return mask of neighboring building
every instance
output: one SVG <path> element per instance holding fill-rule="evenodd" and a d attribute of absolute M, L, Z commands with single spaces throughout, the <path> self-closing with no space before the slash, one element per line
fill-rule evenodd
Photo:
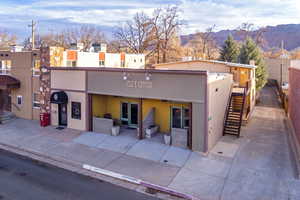
<path fill-rule="evenodd" d="M 291 139 L 291 145 L 293 149 L 296 154 L 296 160 L 298 164 L 298 169 L 300 173 L 300 119 L 300 109 L 299 105 L 300 99 L 300 61 L 293 61 L 292 63 L 291 61 L 291 66 L 289 69 L 289 82 L 290 80 L 289 87 L 288 104 L 289 108 L 288 111 L 289 111 L 288 115 L 291 123 L 287 123 L 289 124 L 291 129 L 292 137 L 288 137 Z"/>
<path fill-rule="evenodd" d="M 255 100 L 256 95 L 256 91 L 255 72 L 256 67 L 253 63 L 249 65 L 243 64 L 224 62 L 220 61 L 208 60 L 192 60 L 190 61 L 184 61 L 168 63 L 157 64 L 153 66 L 155 69 L 176 70 L 187 70 L 191 71 L 196 70 L 207 70 L 208 72 L 223 73 L 229 73 L 233 74 L 234 87 L 242 87 L 247 88 L 247 97 L 246 104 L 244 107 L 245 111 L 244 112 L 244 120 L 247 120 L 250 116 L 254 108 L 256 99 Z"/>
<path fill-rule="evenodd" d="M 51 60 L 51 66 L 62 67 L 97 67 L 118 68 L 116 67 L 127 68 L 141 69 L 145 68 L 145 54 L 137 54 L 115 53 L 106 53 L 106 44 L 102 44 L 98 46 L 93 46 L 89 52 L 83 52 L 80 44 L 75 47 L 74 46 L 70 49 L 65 50 L 60 47 L 50 47 L 50 53 L 52 57 Z"/>
<path fill-rule="evenodd" d="M 39 63 L 40 61 L 39 50 L 33 51 L 22 51 L 21 49 L 17 50 L 15 48 L 11 51 L 0 51 L 0 61 L 1 65 L 0 70 L 1 81 L 0 85 L 2 85 L 2 95 L 6 95 L 1 98 L 8 100 L 5 104 L 6 110 L 10 111 L 18 117 L 26 119 L 33 119 L 38 120 L 40 111 L 40 105 L 39 78 Z"/>
<path fill-rule="evenodd" d="M 265 58 L 266 67 L 268 74 L 268 79 L 272 80 L 276 80 L 280 87 L 280 85 L 290 82 L 289 81 L 289 68 L 291 65 L 291 59 L 272 58 Z"/>
<path fill-rule="evenodd" d="M 232 85 L 232 75 L 227 73 L 207 73 L 207 71 L 173 70 L 157 70 L 135 69 L 107 68 L 87 67 L 49 67 L 51 78 L 51 124 L 57 126 L 64 126 L 75 129 L 86 131 L 92 131 L 100 133 L 112 134 L 112 129 L 121 126 L 121 136 L 123 131 L 130 130 L 137 130 L 131 133 L 140 139 L 145 139 L 145 128 L 157 127 L 161 134 L 170 134 L 172 138 L 172 145 L 191 148 L 194 151 L 205 152 L 209 151 L 216 143 L 223 133 L 224 118 Z"/>

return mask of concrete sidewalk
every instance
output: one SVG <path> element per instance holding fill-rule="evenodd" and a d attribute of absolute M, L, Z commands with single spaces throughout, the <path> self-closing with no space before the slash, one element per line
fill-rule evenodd
<path fill-rule="evenodd" d="M 223 137 L 208 156 L 203 155 L 184 149 L 166 146 L 162 144 L 146 140 L 139 141 L 134 138 L 104 135 L 95 133 L 83 132 L 68 129 L 58 130 L 53 127 L 40 128 L 38 122 L 18 119 L 7 124 L 0 126 L 0 144 L 6 145 L 31 152 L 35 152 L 46 157 L 81 165 L 86 164 L 144 180 L 159 185 L 192 195 L 201 199 L 246 200 L 274 199 L 287 200 L 293 200 L 300 199 L 300 181 L 295 179 L 292 159 L 290 155 L 287 140 L 284 111 L 279 106 L 275 91 L 271 88 L 265 88 L 262 92 L 262 103 L 256 107 L 253 118 L 249 124 L 242 129 L 242 135 L 239 139 L 229 136 Z"/>

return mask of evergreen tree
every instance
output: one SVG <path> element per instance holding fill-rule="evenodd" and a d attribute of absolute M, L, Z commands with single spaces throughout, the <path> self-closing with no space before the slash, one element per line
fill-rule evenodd
<path fill-rule="evenodd" d="M 239 58 L 240 62 L 244 64 L 250 64 L 248 63 L 252 60 L 255 61 L 255 65 L 257 66 L 255 73 L 256 79 L 256 88 L 258 91 L 264 87 L 267 81 L 267 75 L 265 63 L 263 59 L 263 56 L 261 51 L 255 42 L 249 37 L 248 37 L 242 47 L 241 50 Z"/>
<path fill-rule="evenodd" d="M 220 60 L 228 62 L 234 62 L 234 63 L 238 62 L 239 51 L 239 47 L 235 40 L 233 39 L 232 35 L 229 35 L 227 39 L 224 42 L 224 44 L 221 50 Z"/>

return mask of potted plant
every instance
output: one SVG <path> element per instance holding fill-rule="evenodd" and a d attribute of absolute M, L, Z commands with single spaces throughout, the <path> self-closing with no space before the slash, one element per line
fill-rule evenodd
<path fill-rule="evenodd" d="M 147 138 L 151 138 L 153 134 L 155 134 L 158 130 L 158 126 L 152 125 L 150 126 L 146 129 L 146 136 Z"/>
<path fill-rule="evenodd" d="M 114 136 L 118 136 L 120 133 L 120 126 L 117 120 L 115 120 L 113 121 L 112 134 Z"/>
<path fill-rule="evenodd" d="M 164 141 L 166 145 L 171 145 L 171 134 L 169 133 L 165 133 L 164 136 Z"/>

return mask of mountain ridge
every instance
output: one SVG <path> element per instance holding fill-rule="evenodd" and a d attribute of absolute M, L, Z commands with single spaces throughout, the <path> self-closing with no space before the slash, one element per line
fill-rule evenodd
<path fill-rule="evenodd" d="M 270 50 L 274 48 L 280 48 L 281 46 L 281 41 L 285 42 L 284 43 L 284 47 L 285 49 L 290 51 L 299 47 L 300 47 L 300 24 L 279 24 L 281 25 L 273 26 L 267 26 L 253 31 L 252 30 L 250 34 L 254 34 L 256 32 L 260 30 L 265 29 L 264 36 L 266 43 L 263 48 L 265 50 Z M 215 40 L 218 46 L 221 47 L 228 36 L 230 33 L 234 38 L 235 40 L 240 41 L 241 41 L 241 37 L 237 35 L 237 30 L 233 30 L 225 29 L 227 30 L 222 30 L 215 32 L 212 33 L 212 36 Z M 196 34 L 190 34 L 188 35 L 181 35 L 181 41 L 182 45 L 186 45 L 194 36 Z"/>

